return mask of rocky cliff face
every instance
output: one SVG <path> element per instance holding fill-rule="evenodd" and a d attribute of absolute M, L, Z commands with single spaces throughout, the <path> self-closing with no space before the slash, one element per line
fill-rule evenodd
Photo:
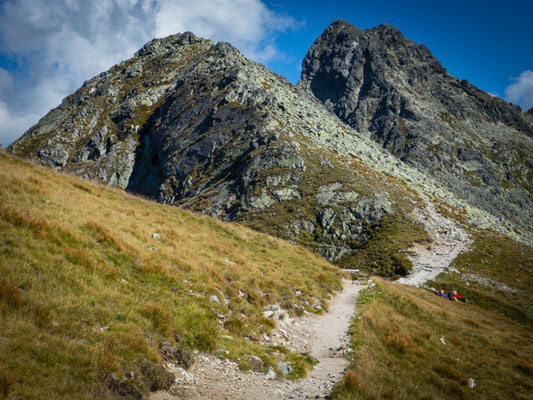
<path fill-rule="evenodd" d="M 163 39 L 157 39 L 147 44 L 130 59 L 91 79 L 73 94 L 64 99 L 60 106 L 51 111 L 19 139 L 9 146 L 11 153 L 37 157 L 42 163 L 48 166 L 67 170 L 85 177 L 102 181 L 108 184 L 126 188 L 135 162 L 135 151 L 138 145 L 139 131 L 146 123 L 151 115 L 163 104 L 166 93 L 175 85 L 175 81 L 182 68 L 196 56 L 211 47 L 213 43 L 188 33 Z"/>
<path fill-rule="evenodd" d="M 531 152 L 533 148 L 533 127 L 530 116 L 523 114 L 518 106 L 513 106 L 478 89 L 465 80 L 461 81 L 450 75 L 424 45 L 418 45 L 407 39 L 394 27 L 386 25 L 363 31 L 342 20 L 332 23 L 311 47 L 302 65 L 302 76 L 299 86 L 324 103 L 327 108 L 356 130 L 367 135 L 402 160 L 433 177 L 460 197 L 502 219 L 508 218 L 526 230 L 533 226 L 533 158 Z"/>
<path fill-rule="evenodd" d="M 187 33 L 154 40 L 146 45 L 131 59 L 90 80 L 8 148 L 11 153 L 36 158 L 46 165 L 119 187 L 166 203 L 178 205 L 226 220 L 233 220 L 306 246 L 330 259 L 350 266 L 350 259 L 370 240 L 405 229 L 418 235 L 422 235 L 405 216 L 419 200 L 415 190 L 421 190 L 464 210 L 477 224 L 511 232 L 512 226 L 500 223 L 490 215 L 474 208 L 456 197 L 424 173 L 404 163 L 377 144 L 342 121 L 321 102 L 259 64 L 249 61 L 228 43 L 214 43 Z M 383 251 L 391 256 L 384 261 L 401 266 L 405 257 L 393 246 Z"/>

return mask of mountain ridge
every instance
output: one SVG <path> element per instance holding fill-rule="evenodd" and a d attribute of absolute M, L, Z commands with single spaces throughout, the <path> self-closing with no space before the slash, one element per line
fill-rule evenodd
<path fill-rule="evenodd" d="M 233 220 L 308 247 L 332 261 L 344 261 L 346 265 L 378 232 L 380 224 L 394 220 L 412 227 L 412 239 L 421 238 L 407 216 L 411 208 L 419 202 L 415 191 L 420 190 L 461 209 L 476 226 L 494 228 L 516 237 L 512 224 L 491 215 L 460 199 L 428 175 L 403 162 L 331 113 L 319 99 L 261 65 L 248 60 L 227 42 L 214 43 L 187 33 L 149 42 L 130 59 L 91 79 L 9 148 L 11 153 L 38 158 L 44 164 L 156 199 L 161 202 L 179 205 L 226 220 Z M 395 274 L 403 270 L 404 259 L 393 255 L 401 248 L 391 248 L 386 251 L 395 266 L 389 273 Z"/>

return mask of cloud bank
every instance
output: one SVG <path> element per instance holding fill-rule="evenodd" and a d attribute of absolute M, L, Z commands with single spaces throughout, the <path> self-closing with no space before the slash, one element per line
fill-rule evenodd
<path fill-rule="evenodd" d="M 533 107 L 533 70 L 526 70 L 521 73 L 518 77 L 514 79 L 513 83 L 506 88 L 505 93 L 506 99 L 511 102 L 517 104 L 521 106 L 523 111 L 527 111 Z"/>
<path fill-rule="evenodd" d="M 0 7 L 0 143 L 6 145 L 18 137 L 66 96 L 87 80 L 117 63 L 132 56 L 134 52 L 151 39 L 185 31 L 191 31 L 200 36 L 217 41 L 229 41 L 250 58 L 265 63 L 276 57 L 282 57 L 274 41 L 276 34 L 298 28 L 299 24 L 292 17 L 273 12 L 260 0 L 13 0 L 6 0 Z"/>

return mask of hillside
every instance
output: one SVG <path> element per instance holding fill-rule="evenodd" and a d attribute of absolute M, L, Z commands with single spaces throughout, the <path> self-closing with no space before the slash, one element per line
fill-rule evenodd
<path fill-rule="evenodd" d="M 215 44 L 187 33 L 149 42 L 130 59 L 91 79 L 8 148 L 10 153 L 36 159 L 45 165 L 128 190 L 164 203 L 173 204 L 225 220 L 234 221 L 304 246 L 343 266 L 359 266 L 373 272 L 389 276 L 403 275 L 411 269 L 410 261 L 403 252 L 414 241 L 426 239 L 426 233 L 407 216 L 420 202 L 418 191 L 429 194 L 443 205 L 464 214 L 473 224 L 527 240 L 532 232 L 480 209 L 455 195 L 427 174 L 403 162 L 361 133 L 344 123 L 321 103 L 261 65 L 246 59 L 228 43 Z M 385 243 L 384 256 L 377 260 L 365 255 L 375 243 Z"/>
<path fill-rule="evenodd" d="M 342 382 L 338 384 L 330 398 L 335 400 L 400 399 L 529 399 L 533 390 L 533 336 L 531 332 L 532 319 L 525 323 L 507 318 L 489 308 L 480 307 L 479 297 L 468 292 L 469 303 L 456 303 L 413 288 L 378 280 L 377 286 L 362 293 L 359 299 L 358 310 L 351 329 L 353 350 L 352 363 Z M 529 262 L 529 281 L 533 265 Z M 443 286 L 448 290 L 455 286 Z"/>
<path fill-rule="evenodd" d="M 148 391 L 169 387 L 174 378 L 161 367 L 162 362 L 172 362 L 187 368 L 191 362 L 191 351 L 195 349 L 206 352 L 229 351 L 225 356 L 235 361 L 244 369 L 250 368 L 251 356 L 259 356 L 264 362 L 264 369 L 271 367 L 278 371 L 278 361 L 290 361 L 294 367 L 293 377 L 301 376 L 310 366 L 311 360 L 299 354 L 261 344 L 258 339 L 276 325 L 275 320 L 262 316 L 266 305 L 279 304 L 286 317 L 325 310 L 331 294 L 341 286 L 338 269 L 304 249 L 242 227 L 129 195 L 122 191 L 63 174 L 0 153 L 0 316 L 0 397 L 37 399 L 108 398 L 121 395 L 136 399 Z"/>

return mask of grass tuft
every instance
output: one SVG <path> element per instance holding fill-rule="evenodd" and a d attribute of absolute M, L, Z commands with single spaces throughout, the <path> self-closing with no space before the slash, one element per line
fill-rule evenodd
<path fill-rule="evenodd" d="M 152 302 L 148 302 L 141 310 L 141 313 L 144 315 L 152 322 L 155 329 L 166 336 L 170 330 L 171 319 L 171 315 L 169 311 L 164 308 L 160 305 Z"/>
<path fill-rule="evenodd" d="M 11 387 L 16 384 L 16 379 L 14 375 L 4 366 L 0 365 L 0 392 L 3 396 L 7 396 L 8 393 Z"/>
<path fill-rule="evenodd" d="M 0 299 L 4 302 L 13 306 L 18 307 L 23 304 L 23 296 L 21 290 L 10 281 L 10 279 L 4 276 L 0 276 Z"/>

